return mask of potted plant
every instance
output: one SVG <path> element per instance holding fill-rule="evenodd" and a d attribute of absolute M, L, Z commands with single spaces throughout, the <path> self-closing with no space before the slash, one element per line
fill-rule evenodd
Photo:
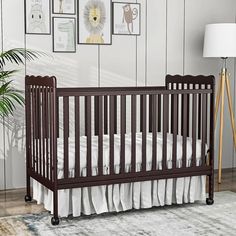
<path fill-rule="evenodd" d="M 5 65 L 9 63 L 17 65 L 24 64 L 25 64 L 25 61 L 31 61 L 38 58 L 42 55 L 44 55 L 40 52 L 34 51 L 21 48 L 15 48 L 10 50 L 2 52 L 0 55 L 0 117 L 5 117 L 13 114 L 13 110 L 14 111 L 16 107 L 15 105 L 18 104 L 23 105 L 24 103 L 24 98 L 22 95 L 22 91 L 15 89 L 12 84 L 14 82 L 10 78 L 17 73 L 18 70 L 4 70 Z"/>

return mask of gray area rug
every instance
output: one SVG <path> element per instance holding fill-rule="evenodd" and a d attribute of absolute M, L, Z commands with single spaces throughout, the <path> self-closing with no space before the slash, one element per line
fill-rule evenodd
<path fill-rule="evenodd" d="M 42 214 L 0 218 L 0 235 L 38 235 L 42 236 L 69 235 L 90 236 L 94 235 L 99 236 L 144 236 L 165 235 L 170 236 L 179 235 L 183 236 L 188 235 L 236 235 L 236 193 L 226 192 L 215 193 L 215 205 L 209 206 L 202 202 L 191 204 L 180 205 L 161 207 L 143 210 L 125 212 L 121 213 L 111 213 L 93 216 L 85 216 L 77 218 L 63 218 L 58 226 L 52 226 L 50 222 L 51 216 L 46 213 Z"/>

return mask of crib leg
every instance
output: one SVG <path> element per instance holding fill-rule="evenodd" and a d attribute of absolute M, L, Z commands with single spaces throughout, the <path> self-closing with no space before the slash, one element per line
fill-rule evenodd
<path fill-rule="evenodd" d="M 25 202 L 29 202 L 32 201 L 31 193 L 30 186 L 30 177 L 28 173 L 27 172 L 26 182 L 27 194 L 25 196 Z"/>
<path fill-rule="evenodd" d="M 53 225 L 57 225 L 59 224 L 58 209 L 58 190 L 56 190 L 58 189 L 54 190 L 53 196 L 54 212 L 53 217 L 51 219 L 51 224 Z"/>
<path fill-rule="evenodd" d="M 209 177 L 209 196 L 206 200 L 206 204 L 208 205 L 212 205 L 214 202 L 214 174 L 212 173 Z"/>

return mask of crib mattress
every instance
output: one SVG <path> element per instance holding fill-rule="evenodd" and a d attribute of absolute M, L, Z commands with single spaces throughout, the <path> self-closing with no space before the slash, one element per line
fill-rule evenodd
<path fill-rule="evenodd" d="M 86 168 L 87 152 L 87 136 L 80 136 L 80 165 L 81 169 Z M 109 167 L 109 135 L 103 135 L 103 161 L 104 167 Z M 131 165 L 131 134 L 125 134 L 125 162 L 126 166 Z M 98 162 L 98 136 L 92 136 L 92 167 L 96 169 Z M 69 169 L 73 171 L 75 164 L 75 138 L 69 138 Z M 142 133 L 136 133 L 136 165 L 141 164 L 142 160 Z M 114 136 L 114 165 L 119 167 L 120 161 L 120 135 L 116 134 Z M 159 168 L 162 160 L 163 138 L 163 134 L 159 132 L 157 134 L 157 144 L 156 142 L 157 150 L 157 168 Z M 59 137 L 58 142 L 58 169 L 62 170 L 64 166 L 64 150 L 63 139 Z M 147 155 L 146 154 L 147 168 L 152 161 L 152 133 L 147 133 L 146 141 L 146 145 Z M 171 162 L 172 157 L 173 134 L 167 134 L 167 162 Z M 182 153 L 182 144 L 183 140 L 182 136 L 178 135 L 177 138 L 177 164 L 181 165 Z M 187 137 L 186 147 L 187 145 L 186 159 L 187 157 L 187 165 L 190 163 L 192 155 L 192 139 Z M 196 156 L 197 162 L 201 159 L 201 140 L 196 140 Z M 207 145 L 205 149 L 207 151 Z"/>

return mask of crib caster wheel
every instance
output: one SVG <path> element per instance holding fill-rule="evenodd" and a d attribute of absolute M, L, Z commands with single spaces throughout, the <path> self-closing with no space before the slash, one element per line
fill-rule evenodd
<path fill-rule="evenodd" d="M 206 200 L 206 204 L 209 205 L 213 205 L 214 204 L 214 200 L 210 198 L 207 198 Z"/>
<path fill-rule="evenodd" d="M 51 220 L 51 224 L 54 225 L 58 225 L 59 223 L 59 218 L 57 217 L 52 217 Z"/>
<path fill-rule="evenodd" d="M 25 202 L 31 202 L 32 201 L 32 197 L 27 195 L 25 197 Z"/>

